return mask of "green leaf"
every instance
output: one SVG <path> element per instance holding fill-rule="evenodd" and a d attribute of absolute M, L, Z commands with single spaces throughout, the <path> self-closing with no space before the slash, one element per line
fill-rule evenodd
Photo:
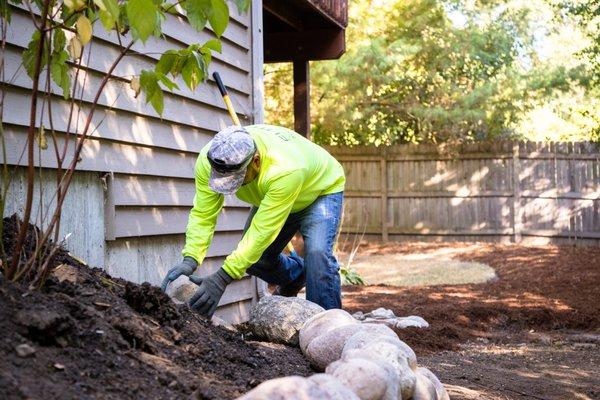
<path fill-rule="evenodd" d="M 188 0 L 181 4 L 186 12 L 189 23 L 197 30 L 202 31 L 206 25 L 208 18 L 206 11 L 210 6 L 210 0 Z"/>
<path fill-rule="evenodd" d="M 220 40 L 216 39 L 211 39 L 206 42 L 202 47 L 205 51 L 208 49 L 221 53 L 222 51 L 222 44 Z"/>
<path fill-rule="evenodd" d="M 179 89 L 178 85 L 167 77 L 166 75 L 159 73 L 157 73 L 158 80 L 166 87 L 171 91 L 174 89 Z"/>
<path fill-rule="evenodd" d="M 112 30 L 119 19 L 119 6 L 116 0 L 94 0 L 94 3 L 98 6 L 99 10 L 99 17 L 102 24 L 106 30 Z"/>
<path fill-rule="evenodd" d="M 40 33 L 36 30 L 32 35 L 31 39 L 26 50 L 22 53 L 22 58 L 24 66 L 30 78 L 34 79 L 33 78 L 37 56 L 41 42 L 40 41 Z M 48 49 L 44 45 L 40 67 L 40 71 L 47 65 L 48 59 Z"/>
<path fill-rule="evenodd" d="M 155 72 L 165 74 L 171 73 L 173 68 L 177 61 L 178 57 L 177 51 L 173 50 L 169 50 L 162 54 L 158 62 L 155 67 Z"/>
<path fill-rule="evenodd" d="M 251 0 L 234 0 L 234 2 L 236 5 L 239 12 L 239 13 L 243 13 L 247 12 L 250 6 Z"/>
<path fill-rule="evenodd" d="M 141 90 L 145 93 L 146 103 L 150 103 L 160 116 L 162 114 L 164 106 L 163 99 L 163 93 L 158 83 L 158 77 L 156 73 L 151 71 L 142 71 L 140 78 L 140 84 Z"/>
<path fill-rule="evenodd" d="M 210 0 L 210 8 L 207 10 L 205 10 L 207 14 L 208 20 L 216 35 L 219 37 L 223 34 L 228 24 L 229 20 L 229 10 L 228 6 L 224 0 Z"/>
<path fill-rule="evenodd" d="M 59 28 L 54 29 L 53 40 L 53 52 L 58 52 L 63 51 L 66 45 L 66 36 L 64 30 Z"/>
<path fill-rule="evenodd" d="M 67 61 L 69 57 L 69 53 L 64 50 L 57 52 L 53 52 L 50 66 L 52 79 L 56 84 L 60 86 L 63 91 L 63 96 L 66 101 L 70 95 L 71 82 L 71 78 L 69 74 L 69 67 Z"/>
<path fill-rule="evenodd" d="M 205 76 L 205 69 L 204 62 L 197 52 L 192 52 L 187 58 L 181 72 L 184 81 L 189 88 L 193 90 L 197 87 L 200 82 L 204 80 Z"/>
<path fill-rule="evenodd" d="M 148 37 L 154 33 L 160 20 L 158 16 L 158 11 L 157 7 L 152 0 L 129 0 L 126 5 L 126 10 L 128 21 L 133 32 L 134 38 L 138 38 L 144 42 L 148 39 Z"/>

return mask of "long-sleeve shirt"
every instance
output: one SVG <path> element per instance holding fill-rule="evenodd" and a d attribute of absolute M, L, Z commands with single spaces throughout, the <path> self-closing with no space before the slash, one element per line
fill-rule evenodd
<path fill-rule="evenodd" d="M 239 188 L 236 195 L 239 199 L 258 207 L 250 225 L 235 250 L 225 260 L 223 268 L 232 278 L 241 279 L 248 267 L 257 262 L 265 250 L 276 238 L 283 226 L 289 214 L 301 211 L 314 202 L 318 196 L 344 191 L 345 178 L 343 169 L 339 162 L 324 149 L 291 130 L 276 126 L 262 124 L 245 126 L 255 142 L 260 158 L 260 168 L 257 178 Z M 218 215 L 223 206 L 224 196 L 211 190 L 208 185 L 211 168 L 207 158 L 207 153 L 211 143 L 209 142 L 200 152 L 195 168 L 195 182 L 196 190 L 193 206 L 189 216 L 183 255 L 192 257 L 201 265 L 212 240 Z"/>

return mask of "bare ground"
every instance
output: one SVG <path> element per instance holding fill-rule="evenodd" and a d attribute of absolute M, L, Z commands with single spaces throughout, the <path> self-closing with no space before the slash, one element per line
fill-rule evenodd
<path fill-rule="evenodd" d="M 493 282 L 474 284 L 401 287 L 383 285 L 345 288 L 344 305 L 348 311 L 369 311 L 378 307 L 390 308 L 398 315 L 421 315 L 432 325 L 428 330 L 411 329 L 398 332 L 402 339 L 414 348 L 422 362 L 439 375 L 454 399 L 600 399 L 600 248 L 563 246 L 530 246 L 456 243 L 446 244 L 419 243 L 398 244 L 368 245 L 361 249 L 362 256 L 436 252 L 447 248 L 455 260 L 477 262 L 491 266 L 499 278 Z"/>

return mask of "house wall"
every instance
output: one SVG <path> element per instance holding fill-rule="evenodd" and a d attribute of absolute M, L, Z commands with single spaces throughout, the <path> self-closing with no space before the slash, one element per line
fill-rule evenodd
<path fill-rule="evenodd" d="M 163 24 L 164 38 L 150 38 L 144 47 L 141 43 L 132 48 L 133 54 L 124 57 L 100 96 L 99 105 L 92 121 L 93 133 L 84 146 L 76 177 L 70 190 L 70 206 L 65 207 L 62 232 L 72 231 L 78 242 L 67 242 L 68 247 L 91 264 L 102 266 L 112 274 L 137 282 L 147 281 L 158 285 L 168 269 L 181 259 L 185 228 L 194 193 L 194 165 L 199 151 L 219 129 L 232 123 L 212 77 L 192 93 L 181 80 L 177 82 L 181 90 L 165 94 L 163 116 L 159 115 L 129 88 L 130 79 L 142 69 L 152 68 L 162 50 L 181 48 L 216 37 L 209 28 L 198 34 L 183 18 L 169 15 Z M 218 71 L 223 79 L 242 124 L 262 122 L 262 1 L 254 1 L 248 14 L 239 15 L 234 4 L 230 3 L 231 21 L 222 38 L 223 54 L 215 54 L 208 72 Z M 31 80 L 20 66 L 21 54 L 29 42 L 32 26 L 25 9 L 15 9 L 8 31 L 7 47 L 4 53 L 5 76 L 12 78 L 5 83 L 4 122 L 7 162 L 12 165 L 26 165 L 26 157 L 22 157 L 26 144 Z M 86 46 L 78 81 L 85 86 L 82 92 L 82 105 L 71 124 L 80 133 L 101 80 L 120 50 L 117 34 L 105 32 L 99 23 L 94 25 L 94 39 Z M 200 274 L 210 273 L 218 268 L 224 257 L 234 249 L 241 235 L 249 207 L 234 198 L 228 198 L 218 222 L 214 240 Z M 245 320 L 247 308 L 243 303 L 251 301 L 256 295 L 255 282 L 247 277 L 233 285 L 224 297 L 222 315 L 231 320 Z M 63 100 L 60 89 L 51 83 L 53 124 L 59 148 L 66 141 L 74 142 L 73 135 L 66 134 L 70 104 Z M 20 172 L 12 187 L 6 214 L 21 208 L 24 200 L 24 176 Z M 57 167 L 51 140 L 47 149 L 39 151 L 36 144 L 36 165 L 51 169 Z M 52 187 L 54 179 L 49 172 L 41 181 Z M 47 108 L 41 122 L 47 129 L 50 125 Z M 68 154 L 72 154 L 74 146 L 70 142 Z"/>

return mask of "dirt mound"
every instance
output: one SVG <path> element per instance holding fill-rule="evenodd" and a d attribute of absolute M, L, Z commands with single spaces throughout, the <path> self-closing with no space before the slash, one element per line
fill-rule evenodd
<path fill-rule="evenodd" d="M 368 311 L 380 307 L 392 309 L 396 315 L 420 315 L 430 323 L 431 327 L 425 330 L 402 330 L 397 333 L 419 354 L 458 349 L 460 344 L 478 338 L 501 341 L 508 335 L 519 335 L 530 330 L 552 331 L 569 329 L 591 331 L 600 329 L 600 303 L 595 300 L 600 298 L 600 247 L 548 246 L 530 246 L 452 243 L 440 244 L 395 244 L 369 246 L 364 252 L 374 254 L 409 254 L 413 252 L 435 251 L 441 248 L 457 249 L 454 259 L 484 263 L 493 267 L 498 276 L 498 280 L 482 284 L 474 284 L 422 287 L 397 287 L 389 286 L 345 287 L 344 307 L 350 311 Z"/>
<path fill-rule="evenodd" d="M 279 345 L 244 342 L 241 335 L 210 324 L 184 306 L 177 306 L 157 288 L 148 284 L 138 285 L 113 278 L 100 270 L 78 265 L 61 254 L 61 263 L 70 263 L 60 267 L 40 291 L 29 291 L 25 285 L 4 282 L 0 288 L 0 399 L 10 399 L 153 398 L 231 399 L 238 396 L 265 380 L 286 375 L 307 375 L 312 372 L 299 350 Z"/>

